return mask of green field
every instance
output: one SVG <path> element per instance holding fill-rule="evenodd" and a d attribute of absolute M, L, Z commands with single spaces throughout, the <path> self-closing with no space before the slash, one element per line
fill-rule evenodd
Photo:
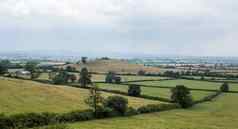
<path fill-rule="evenodd" d="M 81 122 L 68 125 L 73 129 L 237 129 L 238 127 L 238 104 L 237 102 L 238 94 L 223 94 L 214 101 L 201 104 L 195 106 L 189 109 L 183 110 L 181 109 L 164 112 L 158 113 L 154 113 L 143 115 L 135 116 L 126 118 L 115 118 L 111 119 L 97 120 L 85 122 Z"/>
<path fill-rule="evenodd" d="M 158 86 L 162 86 L 175 87 L 177 85 L 184 85 L 189 88 L 203 89 L 218 90 L 219 90 L 219 89 L 222 84 L 222 83 L 211 82 L 203 81 L 190 80 L 178 79 L 179 80 L 174 80 L 158 81 L 142 82 L 132 82 L 128 84 L 136 84 L 147 85 Z M 238 82 L 237 84 L 233 83 L 229 84 L 230 86 L 230 90 L 233 91 L 238 91 Z"/>
<path fill-rule="evenodd" d="M 166 98 L 170 98 L 171 94 L 170 89 L 168 88 L 157 88 L 145 87 L 141 87 L 142 93 L 143 95 L 156 96 Z M 128 90 L 128 86 L 124 85 L 114 84 L 101 83 L 98 83 L 99 88 L 106 89 L 117 90 L 125 92 L 129 91 Z M 192 95 L 194 100 L 198 100 L 212 93 L 213 92 L 197 91 L 191 91 Z"/>
<path fill-rule="evenodd" d="M 81 110 L 90 108 L 83 102 L 88 95 L 89 91 L 85 89 L 76 88 L 65 86 L 59 86 L 44 84 L 39 83 L 30 81 L 14 79 L 4 78 L 0 78 L 0 113 L 11 114 L 21 113 L 26 112 L 68 112 L 74 110 Z M 134 107 L 138 107 L 144 105 L 157 103 L 161 103 L 159 101 L 155 101 L 147 100 L 131 97 L 127 97 L 129 101 L 129 105 Z M 108 93 L 102 93 L 104 97 L 112 95 Z"/>

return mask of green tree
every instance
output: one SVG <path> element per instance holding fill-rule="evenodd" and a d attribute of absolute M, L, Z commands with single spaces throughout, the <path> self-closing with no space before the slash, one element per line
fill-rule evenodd
<path fill-rule="evenodd" d="M 183 108 L 187 108 L 192 106 L 193 102 L 192 97 L 190 93 L 190 90 L 186 87 L 182 85 L 179 85 L 177 86 L 171 90 L 172 94 L 171 97 L 172 101 L 176 102 L 177 103 Z"/>
<path fill-rule="evenodd" d="M 69 74 L 65 71 L 60 71 L 59 73 L 55 75 L 55 78 L 54 76 L 52 80 L 54 84 L 64 84 L 68 82 L 69 78 Z"/>
<path fill-rule="evenodd" d="M 9 60 L 3 60 L 1 61 L 0 62 L 0 74 L 4 74 L 7 73 L 8 69 L 8 68 L 11 64 Z"/>
<path fill-rule="evenodd" d="M 113 110 L 122 115 L 124 115 L 124 114 L 126 111 L 128 107 L 128 99 L 125 98 L 120 96 L 109 96 L 104 102 L 103 104 L 104 106 L 105 107 L 113 109 Z"/>
<path fill-rule="evenodd" d="M 95 112 L 95 116 L 97 116 L 97 112 L 99 107 L 102 105 L 103 101 L 103 97 L 102 97 L 100 92 L 97 86 L 96 85 L 92 85 L 92 88 L 91 86 L 89 96 L 85 101 L 85 103 L 91 107 L 94 111 Z"/>
<path fill-rule="evenodd" d="M 80 77 L 79 82 L 80 83 L 82 87 L 87 87 L 88 84 L 91 84 L 91 75 L 89 73 L 87 68 L 82 68 L 80 73 Z"/>
<path fill-rule="evenodd" d="M 114 72 L 110 71 L 109 71 L 106 76 L 105 81 L 107 83 L 113 83 L 114 79 L 116 75 Z"/>
<path fill-rule="evenodd" d="M 226 82 L 224 82 L 220 88 L 221 91 L 224 92 L 228 92 L 229 90 L 229 84 Z"/>
<path fill-rule="evenodd" d="M 141 87 L 137 85 L 130 85 L 128 91 L 128 95 L 131 96 L 136 96 L 134 97 L 140 96 L 141 92 Z"/>
<path fill-rule="evenodd" d="M 33 61 L 28 61 L 30 62 L 27 62 L 25 66 L 25 70 L 29 71 L 31 75 L 31 79 L 35 79 L 35 78 L 39 77 L 39 74 L 36 73 L 39 73 L 37 65 L 38 65 L 38 63 Z"/>

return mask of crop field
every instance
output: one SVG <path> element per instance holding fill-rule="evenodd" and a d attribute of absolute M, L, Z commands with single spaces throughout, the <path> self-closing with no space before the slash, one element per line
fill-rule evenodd
<path fill-rule="evenodd" d="M 160 97 L 167 98 L 169 99 L 171 95 L 171 89 L 169 88 L 157 88 L 145 87 L 141 87 L 142 93 L 144 95 L 155 96 Z M 115 84 L 99 83 L 98 84 L 97 84 L 99 87 L 100 88 L 104 89 L 117 90 L 125 92 L 129 91 L 128 90 L 128 86 L 124 85 Z M 198 100 L 212 93 L 213 92 L 197 91 L 191 91 L 192 95 L 194 100 Z"/>
<path fill-rule="evenodd" d="M 184 110 L 182 109 L 175 110 L 164 112 L 158 113 L 154 113 L 129 117 L 125 117 L 101 120 L 97 120 L 85 122 L 81 122 L 72 124 L 69 123 L 70 129 L 91 129 L 95 128 L 100 129 L 237 129 L 238 127 L 238 111 L 237 113 L 238 104 L 237 102 L 238 94 L 223 94 L 214 101 L 201 104 L 195 106 L 189 109 Z"/>
<path fill-rule="evenodd" d="M 14 79 L 4 78 L 0 78 L 0 113 L 11 114 L 21 113 L 28 112 L 68 112 L 74 110 L 82 110 L 90 108 L 84 103 L 84 101 L 88 95 L 89 91 L 85 89 L 76 88 L 65 86 L 59 86 L 44 84 L 39 83 L 30 81 Z M 150 104 L 161 103 L 158 101 L 146 100 L 138 98 L 124 96 L 129 99 L 129 106 L 138 107 L 144 105 Z M 102 95 L 105 97 L 112 95 L 112 94 L 102 92 Z"/>

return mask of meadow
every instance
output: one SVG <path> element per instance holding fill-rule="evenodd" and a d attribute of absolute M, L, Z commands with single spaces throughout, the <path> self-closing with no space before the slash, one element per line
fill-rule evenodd
<path fill-rule="evenodd" d="M 237 129 L 238 127 L 238 111 L 237 113 L 238 104 L 237 102 L 238 94 L 223 94 L 213 101 L 197 105 L 189 109 L 184 110 L 182 109 L 178 109 L 164 112 L 141 115 L 125 118 L 124 117 L 120 118 L 107 119 L 103 120 L 97 120 L 85 122 L 81 122 L 72 124 L 69 124 L 70 129 L 94 129 L 92 128 L 101 129 Z"/>
<path fill-rule="evenodd" d="M 60 85 L 58 86 L 40 83 L 31 81 L 15 79 L 5 78 L 0 78 L 0 113 L 4 113 L 7 115 L 30 112 L 54 112 L 56 113 L 69 112 L 73 110 L 80 110 L 89 109 L 89 107 L 85 104 L 84 100 L 88 97 L 89 93 L 88 89 L 75 88 L 67 86 Z M 129 101 L 129 106 L 136 107 L 149 104 L 161 103 L 163 102 L 142 99 L 133 97 L 129 97 L 125 96 Z M 113 95 L 113 94 L 101 92 L 103 96 L 106 97 Z"/>

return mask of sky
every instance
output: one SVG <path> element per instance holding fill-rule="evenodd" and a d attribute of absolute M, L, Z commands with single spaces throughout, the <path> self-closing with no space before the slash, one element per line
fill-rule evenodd
<path fill-rule="evenodd" d="M 160 55 L 177 55 L 200 56 L 238 56 L 238 16 L 238 0 L 0 0 L 0 51 L 4 52 L 25 51 L 62 51 L 79 52 L 99 54 L 104 53 L 108 54 L 113 53 Z"/>

